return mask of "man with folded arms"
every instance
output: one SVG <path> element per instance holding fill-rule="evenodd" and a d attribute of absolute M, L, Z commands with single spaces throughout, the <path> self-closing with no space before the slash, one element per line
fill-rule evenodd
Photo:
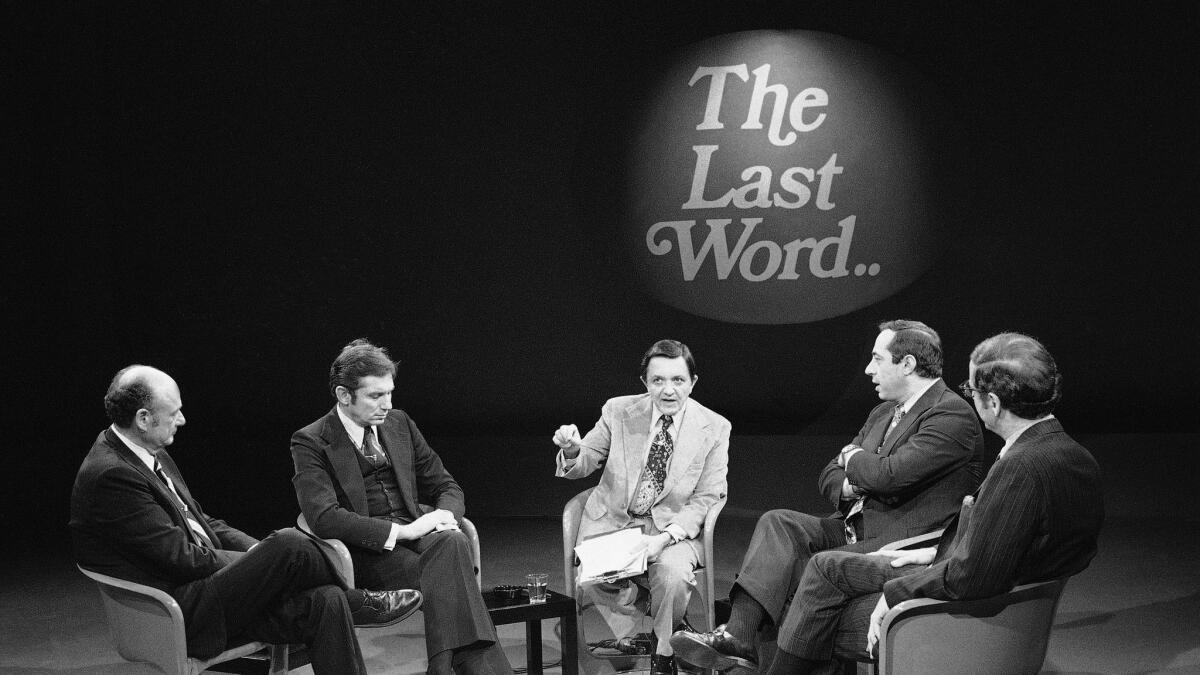
<path fill-rule="evenodd" d="M 979 423 L 970 406 L 941 381 L 943 357 L 940 336 L 926 324 L 906 319 L 881 323 L 864 373 L 871 377 L 881 400 L 854 439 L 832 458 L 819 477 L 819 489 L 839 512 L 835 517 L 819 517 L 784 509 L 768 511 L 759 520 L 730 595 L 732 612 L 728 623 L 708 633 L 677 632 L 670 640 L 680 660 L 708 669 L 757 668 L 756 641 L 760 627 L 780 625 L 790 599 L 812 555 L 828 549 L 868 552 L 890 542 L 940 529 L 952 520 L 962 498 L 976 490 L 985 469 L 985 447 Z"/>
<path fill-rule="evenodd" d="M 188 655 L 210 659 L 238 639 L 307 644 L 314 673 L 336 675 L 366 673 L 354 625 L 387 625 L 405 618 L 421 605 L 421 595 L 415 590 L 376 592 L 345 588 L 339 574 L 310 537 L 294 529 L 280 530 L 260 541 L 206 514 L 192 495 L 166 448 L 185 421 L 179 387 L 169 375 L 150 366 L 134 365 L 117 372 L 105 397 L 105 408 L 113 424 L 99 435 L 79 470 L 72 495 L 70 524 L 77 561 L 85 568 L 163 590 L 178 601 L 185 620 Z"/>
<path fill-rule="evenodd" d="M 965 497 L 957 519 L 945 532 L 937 548 L 860 554 L 840 551 L 820 552 L 809 561 L 790 609 L 779 630 L 777 653 L 766 673 L 774 675 L 839 672 L 833 658 L 868 660 L 878 643 L 882 620 L 890 607 L 909 599 L 967 600 L 994 596 L 1018 585 L 1070 576 L 1085 569 L 1097 552 L 1097 539 L 1103 520 L 1102 488 L 1099 467 L 1089 452 L 1070 437 L 1052 413 L 1062 394 L 1062 377 L 1052 356 L 1039 341 L 1019 333 L 1004 333 L 980 342 L 971 355 L 968 381 L 961 385 L 986 427 L 1004 438 L 1005 444 L 976 495 Z"/>

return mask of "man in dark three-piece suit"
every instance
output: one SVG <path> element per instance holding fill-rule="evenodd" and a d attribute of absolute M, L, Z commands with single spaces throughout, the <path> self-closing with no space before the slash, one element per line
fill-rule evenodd
<path fill-rule="evenodd" d="M 639 587 L 649 588 L 649 610 L 657 640 L 651 662 L 652 675 L 672 673 L 675 667 L 668 638 L 683 619 L 696 582 L 694 572 L 701 559 L 697 539 L 709 510 L 726 495 L 730 421 L 689 397 L 696 380 L 694 358 L 687 346 L 675 340 L 662 340 L 653 345 L 642 357 L 641 377 L 648 393 L 612 398 L 604 404 L 600 420 L 582 439 L 575 425 L 563 425 L 552 436 L 559 449 L 556 459 L 556 476 L 572 479 L 583 478 L 602 468 L 601 479 L 584 506 L 577 540 L 629 527 L 639 527 L 649 563 L 645 575 L 583 587 L 584 606 L 595 610 L 618 639 L 627 638 L 645 613 Z"/>
<path fill-rule="evenodd" d="M 868 552 L 897 540 L 945 527 L 953 518 L 963 497 L 975 491 L 985 470 L 985 450 L 982 432 L 971 406 L 942 383 L 942 350 L 939 336 L 931 327 L 916 321 L 898 320 L 881 323 L 865 373 L 871 377 L 883 402 L 873 410 L 857 435 L 826 466 L 819 477 L 819 489 L 839 512 L 832 517 L 819 517 L 784 509 L 768 511 L 760 517 L 730 595 L 732 610 L 728 623 L 704 634 L 684 629 L 670 639 L 681 660 L 697 666 L 721 670 L 757 667 L 756 638 L 761 626 L 781 623 L 788 603 L 813 553 L 829 549 Z"/>
<path fill-rule="evenodd" d="M 301 510 L 316 536 L 341 539 L 351 550 L 356 579 L 369 586 L 386 588 L 419 587 L 424 596 L 425 634 L 430 673 L 490 674 L 511 675 L 511 668 L 500 646 L 476 581 L 469 542 L 457 524 L 466 511 L 463 492 L 407 414 L 392 408 L 395 366 L 385 350 L 361 339 L 348 344 L 334 361 L 330 371 L 330 390 L 337 402 L 333 410 L 292 435 L 291 450 L 295 468 L 293 483 Z"/>
<path fill-rule="evenodd" d="M 116 374 L 104 400 L 112 426 L 99 435 L 79 470 L 72 493 L 70 525 L 77 562 L 85 568 L 166 591 L 177 600 L 184 616 L 188 654 L 205 659 L 222 652 L 231 640 L 244 639 L 307 644 L 314 672 L 327 674 L 366 673 L 353 625 L 387 625 L 412 613 L 420 604 L 420 594 L 412 590 L 381 593 L 347 588 L 317 545 L 307 536 L 294 529 L 281 530 L 260 541 L 206 514 L 192 495 L 166 448 L 185 421 L 179 388 L 169 375 L 151 367 L 134 365 Z"/>
<path fill-rule="evenodd" d="M 819 552 L 809 561 L 788 614 L 779 627 L 778 650 L 767 675 L 838 672 L 832 657 L 866 660 L 878 641 L 881 622 L 889 607 L 905 600 L 924 597 L 945 600 L 982 598 L 1005 592 L 1020 584 L 1069 576 L 1085 569 L 1096 553 L 1098 535 L 1103 519 L 1102 488 L 1099 467 L 1088 451 L 1067 435 L 1052 412 L 1061 397 L 1061 377 L 1053 358 L 1037 340 L 1021 334 L 1004 333 L 985 340 L 971 354 L 968 381 L 962 386 L 986 427 L 1003 437 L 1006 443 L 976 495 L 964 498 L 958 519 L 947 530 L 937 548 L 863 554 L 840 551 Z"/>

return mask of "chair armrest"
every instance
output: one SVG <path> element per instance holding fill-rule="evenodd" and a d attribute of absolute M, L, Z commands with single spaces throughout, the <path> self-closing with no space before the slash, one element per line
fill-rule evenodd
<path fill-rule="evenodd" d="M 563 547 L 564 583 L 566 595 L 574 597 L 575 593 L 575 561 L 574 548 L 576 543 L 584 505 L 595 487 L 584 489 L 573 497 L 564 506 L 562 518 Z"/>
<path fill-rule="evenodd" d="M 888 543 L 877 550 L 903 550 L 936 545 L 945 531 L 944 528 L 927 533 Z"/>
<path fill-rule="evenodd" d="M 337 539 L 328 539 L 317 537 L 307 522 L 302 512 L 297 518 L 297 528 L 310 536 L 323 547 L 326 557 L 335 567 L 336 571 L 348 588 L 355 588 L 355 577 L 352 559 L 347 546 L 341 541 Z"/>
<path fill-rule="evenodd" d="M 461 531 L 466 535 L 469 541 L 471 550 L 471 555 L 477 584 L 482 590 L 482 574 L 481 551 L 478 533 L 475 524 L 464 516 L 460 520 Z"/>

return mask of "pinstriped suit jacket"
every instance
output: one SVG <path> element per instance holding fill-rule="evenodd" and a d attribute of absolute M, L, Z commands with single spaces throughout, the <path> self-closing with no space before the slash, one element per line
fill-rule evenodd
<path fill-rule="evenodd" d="M 1016 585 L 1076 574 L 1087 567 L 1097 550 L 1097 539 L 1103 520 L 1102 486 L 1099 467 L 1088 451 L 1067 435 L 1057 419 L 1048 419 L 1029 427 L 992 467 L 972 506 L 963 505 L 952 539 L 944 539 L 934 563 L 922 570 L 888 582 L 884 588 L 889 606 L 910 598 L 965 599 L 985 597 L 1008 591 Z"/>

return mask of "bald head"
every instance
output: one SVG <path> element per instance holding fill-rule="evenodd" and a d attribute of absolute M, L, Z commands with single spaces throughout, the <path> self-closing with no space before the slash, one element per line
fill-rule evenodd
<path fill-rule="evenodd" d="M 127 433 L 149 450 L 156 451 L 172 443 L 176 428 L 184 424 L 180 391 L 175 381 L 164 372 L 150 366 L 135 364 L 122 369 L 114 377 L 105 396 L 105 407 L 107 415 L 116 427 Z"/>

